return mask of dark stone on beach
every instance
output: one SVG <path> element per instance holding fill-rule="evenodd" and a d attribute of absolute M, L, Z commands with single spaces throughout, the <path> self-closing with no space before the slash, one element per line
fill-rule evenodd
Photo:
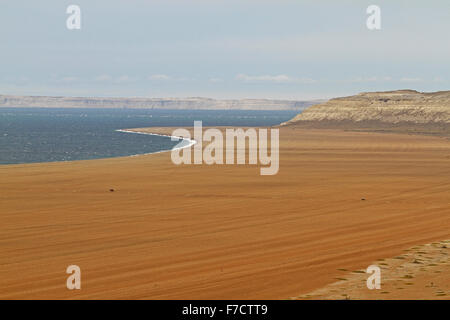
<path fill-rule="evenodd" d="M 365 198 L 361 198 L 362 202 L 363 201 L 367 200 Z"/>
<path fill-rule="evenodd" d="M 116 190 L 112 189 L 109 189 L 110 192 L 114 192 Z"/>

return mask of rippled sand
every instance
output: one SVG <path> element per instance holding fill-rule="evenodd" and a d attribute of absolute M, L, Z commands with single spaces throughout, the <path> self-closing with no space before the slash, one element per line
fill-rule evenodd
<path fill-rule="evenodd" d="M 215 299 L 222 298 L 245 299 L 288 299 L 305 295 L 328 286 L 355 270 L 362 270 L 375 261 L 400 256 L 409 248 L 450 238 L 450 139 L 423 136 L 283 128 L 281 132 L 280 171 L 276 176 L 260 176 L 258 166 L 218 165 L 174 166 L 168 153 L 123 158 L 57 163 L 0 166 L 0 298 L 113 299 Z M 450 278 L 445 276 L 411 285 L 399 283 L 392 286 L 406 293 L 402 298 L 437 298 L 438 290 L 421 290 L 432 281 L 446 295 Z M 66 267 L 72 264 L 80 266 L 82 273 L 82 289 L 74 292 L 66 289 Z M 425 268 L 425 274 L 448 270 L 448 261 Z M 364 294 L 355 292 L 349 298 L 365 298 Z M 390 288 L 385 298 L 397 298 Z M 157 133 L 171 133 L 171 129 L 158 129 Z"/>

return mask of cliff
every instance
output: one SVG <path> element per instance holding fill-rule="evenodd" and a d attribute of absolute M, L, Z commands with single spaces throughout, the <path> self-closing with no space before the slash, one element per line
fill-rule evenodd
<path fill-rule="evenodd" d="M 82 97 L 62 97 L 40 96 L 22 96 L 0 95 L 0 107 L 35 107 L 58 108 L 126 108 L 149 109 L 187 109 L 220 110 L 292 110 L 299 111 L 320 101 L 301 101 L 279 100 L 257 99 L 227 100 L 219 100 L 204 98 L 104 98 Z"/>
<path fill-rule="evenodd" d="M 423 93 L 412 90 L 400 90 L 396 91 L 363 93 L 353 96 L 332 99 L 325 103 L 311 106 L 295 117 L 282 125 L 291 125 L 312 128 L 335 128 L 340 129 L 399 132 L 450 135 L 450 91 Z"/>

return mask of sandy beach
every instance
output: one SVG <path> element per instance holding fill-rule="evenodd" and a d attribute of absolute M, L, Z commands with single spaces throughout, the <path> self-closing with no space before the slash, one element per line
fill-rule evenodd
<path fill-rule="evenodd" d="M 360 270 L 380 259 L 392 259 L 413 247 L 450 239 L 450 139 L 415 135 L 350 132 L 335 130 L 309 130 L 286 127 L 280 129 L 280 169 L 276 176 L 261 176 L 257 165 L 173 165 L 169 153 L 110 159 L 0 166 L 0 299 L 285 299 L 298 298 L 330 285 L 355 270 Z M 429 282 L 420 280 L 424 275 L 415 272 L 415 277 L 408 280 L 416 285 L 390 286 L 388 298 L 415 297 Z M 82 274 L 82 289 L 71 291 L 66 288 L 66 267 L 73 264 L 80 266 Z M 443 290 L 441 298 L 449 297 L 448 287 L 449 277 L 442 276 L 432 280 Z M 433 271 L 448 270 L 448 261 L 435 265 Z M 147 132 L 171 134 L 171 128 L 152 129 Z M 364 294 L 351 291 L 350 298 L 365 298 Z M 436 298 L 436 291 L 429 291 L 430 295 L 421 298 Z"/>

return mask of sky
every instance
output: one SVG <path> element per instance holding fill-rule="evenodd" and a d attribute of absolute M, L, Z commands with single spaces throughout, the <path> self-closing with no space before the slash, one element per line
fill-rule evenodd
<path fill-rule="evenodd" d="M 424 91 L 450 90 L 450 1 L 446 0 L 296 0 L 59 0 L 0 0 L 0 94 L 70 96 L 155 97 L 208 97 L 221 99 L 242 98 L 261 98 L 307 100 L 350 95 L 360 92 L 405 89 Z M 81 30 L 69 30 L 66 26 L 67 15 L 66 10 L 69 5 L 78 5 L 81 10 Z M 369 30 L 365 24 L 369 14 L 365 11 L 369 5 L 378 5 L 381 10 L 381 30 Z"/>

